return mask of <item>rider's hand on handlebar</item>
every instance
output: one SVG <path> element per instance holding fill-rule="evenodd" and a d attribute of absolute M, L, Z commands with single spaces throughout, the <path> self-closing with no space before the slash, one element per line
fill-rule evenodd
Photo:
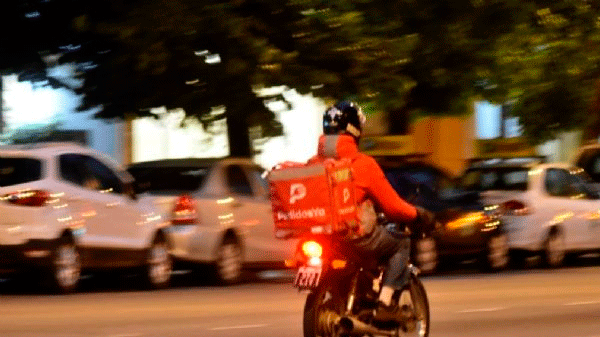
<path fill-rule="evenodd" d="M 419 206 L 415 206 L 417 213 L 417 217 L 414 222 L 414 226 L 413 231 L 416 232 L 430 233 L 436 230 L 440 225 L 436 220 L 434 213 L 423 208 Z"/>

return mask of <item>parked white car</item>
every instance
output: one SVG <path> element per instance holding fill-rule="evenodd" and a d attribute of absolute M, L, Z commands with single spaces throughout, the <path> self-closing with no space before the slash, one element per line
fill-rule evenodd
<path fill-rule="evenodd" d="M 171 254 L 176 260 L 181 261 L 213 265 L 217 276 L 223 284 L 233 283 L 239 281 L 243 268 L 256 269 L 282 268 L 286 259 L 294 255 L 296 244 L 291 240 L 275 239 L 272 211 L 266 182 L 262 177 L 264 170 L 247 159 L 227 158 L 229 159 L 173 159 L 132 164 L 128 169 L 138 182 L 139 186 L 155 198 L 156 203 L 173 223 L 168 233 L 174 245 Z"/>
<path fill-rule="evenodd" d="M 469 187 L 481 190 L 487 204 L 495 208 L 502 214 L 508 236 L 508 243 L 512 253 L 511 258 L 520 259 L 533 254 L 539 254 L 547 266 L 555 267 L 561 265 L 567 255 L 574 255 L 600 250 L 600 199 L 583 170 L 566 163 L 534 164 L 536 163 L 483 165 L 469 168 L 462 180 Z"/>
<path fill-rule="evenodd" d="M 168 251 L 167 237 L 164 231 L 169 224 L 159 213 L 150 200 L 139 199 L 133 190 L 133 179 L 130 174 L 110 159 L 88 148 L 68 143 L 42 143 L 29 145 L 0 146 L 0 269 L 29 269 L 34 267 L 44 272 L 58 291 L 67 292 L 74 290 L 78 284 L 82 269 L 91 268 L 95 269 L 143 267 L 145 277 L 150 286 L 157 288 L 167 286 L 171 275 L 171 261 Z"/>

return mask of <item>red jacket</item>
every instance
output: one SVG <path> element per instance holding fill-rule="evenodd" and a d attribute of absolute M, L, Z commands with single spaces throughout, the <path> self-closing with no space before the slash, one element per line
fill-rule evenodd
<path fill-rule="evenodd" d="M 390 184 L 377 162 L 371 157 L 360 152 L 353 137 L 349 135 L 322 135 L 319 140 L 318 154 L 309 161 L 316 161 L 331 157 L 342 158 L 351 158 L 355 182 L 357 189 L 355 196 L 359 205 L 368 199 L 372 200 L 385 214 L 389 220 L 400 222 L 410 222 L 416 219 L 417 215 L 416 208 L 402 199 L 396 192 Z"/>

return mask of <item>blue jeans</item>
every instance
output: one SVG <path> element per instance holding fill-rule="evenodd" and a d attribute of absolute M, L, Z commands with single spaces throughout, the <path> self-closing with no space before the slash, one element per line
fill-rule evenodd
<path fill-rule="evenodd" d="M 408 266 L 410 251 L 410 237 L 398 237 L 393 235 L 383 226 L 377 225 L 371 233 L 360 238 L 351 241 L 353 248 L 361 255 L 376 259 L 382 263 L 387 260 L 386 272 L 382 282 L 382 286 L 390 286 L 396 289 L 400 289 L 407 284 L 409 276 L 407 266 Z"/>

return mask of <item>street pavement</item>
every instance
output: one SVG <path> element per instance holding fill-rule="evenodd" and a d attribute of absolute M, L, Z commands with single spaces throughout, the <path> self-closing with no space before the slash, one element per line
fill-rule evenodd
<path fill-rule="evenodd" d="M 69 295 L 50 295 L 6 282 L 0 282 L 0 337 L 88 337 L 166 337 L 171 336 L 226 337 L 302 337 L 302 312 L 305 296 L 291 287 L 289 276 L 254 279 L 247 283 L 221 288 L 198 280 L 198 274 L 176 275 L 172 288 L 159 291 L 144 291 L 137 288 L 134 280 L 120 279 L 107 285 L 92 278 L 84 281 L 80 292 Z M 431 336 L 464 337 L 534 336 L 600 337 L 600 267 L 588 266 L 547 270 L 537 269 L 501 272 L 497 274 L 463 273 L 448 273 L 423 278 L 430 299 L 431 313 Z"/>

